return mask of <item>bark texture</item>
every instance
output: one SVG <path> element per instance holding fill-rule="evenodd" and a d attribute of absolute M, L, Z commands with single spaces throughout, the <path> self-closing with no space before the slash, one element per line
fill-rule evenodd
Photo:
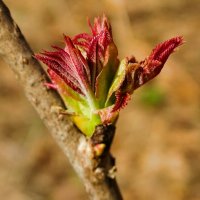
<path fill-rule="evenodd" d="M 93 142 L 85 137 L 72 123 L 69 117 L 62 115 L 57 108 L 62 107 L 64 110 L 64 105 L 61 98 L 55 91 L 49 90 L 43 84 L 49 80 L 45 72 L 39 63 L 33 57 L 33 52 L 29 46 L 16 23 L 13 20 L 8 9 L 2 0 L 0 0 L 0 55 L 11 68 L 14 72 L 24 88 L 24 91 L 28 99 L 34 107 L 54 138 L 62 149 L 80 178 L 81 178 L 91 199 L 94 200 L 121 200 L 122 198 L 115 179 L 115 167 L 114 160 L 109 152 L 109 148 L 108 147 L 101 157 L 95 157 L 93 149 Z M 115 131 L 115 127 L 98 127 L 97 132 L 99 136 L 99 131 L 108 135 L 112 135 L 110 141 L 107 141 L 109 146 Z"/>

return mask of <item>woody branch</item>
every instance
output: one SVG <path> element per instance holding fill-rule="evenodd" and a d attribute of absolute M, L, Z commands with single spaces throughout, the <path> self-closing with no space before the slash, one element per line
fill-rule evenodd
<path fill-rule="evenodd" d="M 53 108 L 58 107 L 62 107 L 64 110 L 64 105 L 59 95 L 55 91 L 46 89 L 43 84 L 48 81 L 48 77 L 40 64 L 32 57 L 33 52 L 21 32 L 19 28 L 12 18 L 8 9 L 2 0 L 0 0 L 0 54 L 1 56 L 14 72 L 21 84 L 28 99 L 35 109 L 46 126 L 69 160 L 71 164 L 83 182 L 89 195 L 92 200 L 122 200 L 115 178 L 110 178 L 107 176 L 108 170 L 112 168 L 113 163 L 109 151 L 108 151 L 101 161 L 95 159 L 93 153 L 89 140 L 76 128 L 68 117 L 62 115 Z M 97 164 L 102 164 L 100 169 Z"/>

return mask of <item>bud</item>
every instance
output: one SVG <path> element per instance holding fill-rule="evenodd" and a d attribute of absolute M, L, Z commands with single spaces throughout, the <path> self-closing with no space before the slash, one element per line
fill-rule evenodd
<path fill-rule="evenodd" d="M 88 21 L 91 33 L 81 33 L 72 38 L 64 36 L 65 47 L 61 48 L 56 46 L 52 46 L 53 51 L 45 51 L 34 56 L 48 66 L 48 70 L 47 71 L 51 79 L 51 83 L 46 83 L 46 86 L 57 90 L 61 96 L 71 116 L 72 119 L 79 129 L 86 135 L 90 137 L 94 132 L 96 126 L 103 124 L 105 125 L 115 123 L 119 113 L 120 109 L 124 108 L 130 99 L 133 92 L 138 88 L 155 77 L 160 72 L 169 56 L 175 49 L 177 47 L 183 43 L 183 37 L 176 37 L 169 40 L 156 46 L 150 55 L 143 61 L 139 62 L 138 63 L 134 57 L 127 57 L 120 62 L 118 58 L 118 50 L 113 40 L 111 27 L 106 16 L 95 18 L 92 26 Z"/>

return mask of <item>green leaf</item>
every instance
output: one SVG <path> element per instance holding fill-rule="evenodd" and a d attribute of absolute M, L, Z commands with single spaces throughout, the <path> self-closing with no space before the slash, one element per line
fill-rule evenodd
<path fill-rule="evenodd" d="M 72 116 L 72 119 L 76 125 L 86 136 L 91 137 L 93 134 L 95 130 L 95 127 L 98 125 L 102 124 L 101 120 L 98 114 L 92 114 L 90 117 L 90 118 L 82 116 Z"/>
<path fill-rule="evenodd" d="M 105 105 L 105 103 L 109 89 L 111 85 L 116 72 L 118 67 L 118 63 L 117 54 L 118 54 L 116 46 L 115 47 L 114 43 L 111 43 L 107 48 L 105 57 L 105 61 L 103 65 L 103 68 L 99 75 L 97 76 L 96 83 L 95 88 L 96 86 L 96 97 L 100 106 L 100 108 L 103 108 Z"/>
<path fill-rule="evenodd" d="M 68 110 L 72 112 L 73 113 L 71 117 L 74 122 L 79 129 L 87 136 L 90 137 L 94 133 L 95 129 L 96 126 L 102 123 L 100 118 L 99 115 L 95 114 L 93 114 L 89 105 L 83 97 L 76 92 L 75 92 L 70 88 L 66 85 L 62 85 L 62 90 L 65 90 L 65 92 L 60 93 Z"/>
<path fill-rule="evenodd" d="M 81 115 L 86 112 L 88 106 L 86 100 L 83 96 L 72 89 L 66 84 L 65 83 L 58 75 L 54 74 L 53 75 L 54 77 L 53 82 L 57 87 L 58 91 L 63 99 L 66 106 L 69 112 L 75 113 L 77 115 Z"/>
<path fill-rule="evenodd" d="M 105 105 L 106 107 L 114 103 L 113 101 L 112 103 L 111 97 L 114 93 L 115 92 L 119 89 L 125 78 L 127 65 L 128 65 L 128 59 L 124 58 L 126 59 L 123 59 L 120 63 L 119 67 L 116 73 L 111 86 L 108 93 Z"/>

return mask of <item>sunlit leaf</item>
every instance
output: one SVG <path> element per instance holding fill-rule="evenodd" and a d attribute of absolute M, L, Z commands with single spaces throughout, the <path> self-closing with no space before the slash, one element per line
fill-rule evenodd
<path fill-rule="evenodd" d="M 73 39 L 67 36 L 64 36 L 65 45 L 64 49 L 53 45 L 53 51 L 45 51 L 42 53 L 34 56 L 48 66 L 48 72 L 51 79 L 51 83 L 46 83 L 47 87 L 57 90 L 61 96 L 76 126 L 88 137 L 92 136 L 95 130 L 96 126 L 101 124 L 106 125 L 115 123 L 118 117 L 120 110 L 124 108 L 130 100 L 132 95 L 135 90 L 159 74 L 168 58 L 175 49 L 183 43 L 183 37 L 176 37 L 159 44 L 154 48 L 149 57 L 140 62 L 137 61 L 134 56 L 127 57 L 120 62 L 118 58 L 118 51 L 113 39 L 111 26 L 105 15 L 95 18 L 93 24 L 89 22 L 91 33 L 81 33 L 73 37 Z"/>
<path fill-rule="evenodd" d="M 113 81 L 115 74 L 116 74 L 119 61 L 118 62 L 117 55 L 118 53 L 115 45 L 114 44 L 110 44 L 112 45 L 109 45 L 106 52 L 104 65 L 102 70 L 98 76 L 96 80 L 96 91 L 95 95 L 99 103 L 101 108 L 106 106 L 105 105 L 105 104 L 109 89 Z"/>
<path fill-rule="evenodd" d="M 115 103 L 112 101 L 110 101 L 111 96 L 119 89 L 122 84 L 123 80 L 124 81 L 126 73 L 126 69 L 128 64 L 128 60 L 127 59 L 123 59 L 120 63 L 120 64 L 114 78 L 112 83 L 109 89 L 108 95 L 106 101 L 105 106 L 110 106 L 108 105 Z"/>

